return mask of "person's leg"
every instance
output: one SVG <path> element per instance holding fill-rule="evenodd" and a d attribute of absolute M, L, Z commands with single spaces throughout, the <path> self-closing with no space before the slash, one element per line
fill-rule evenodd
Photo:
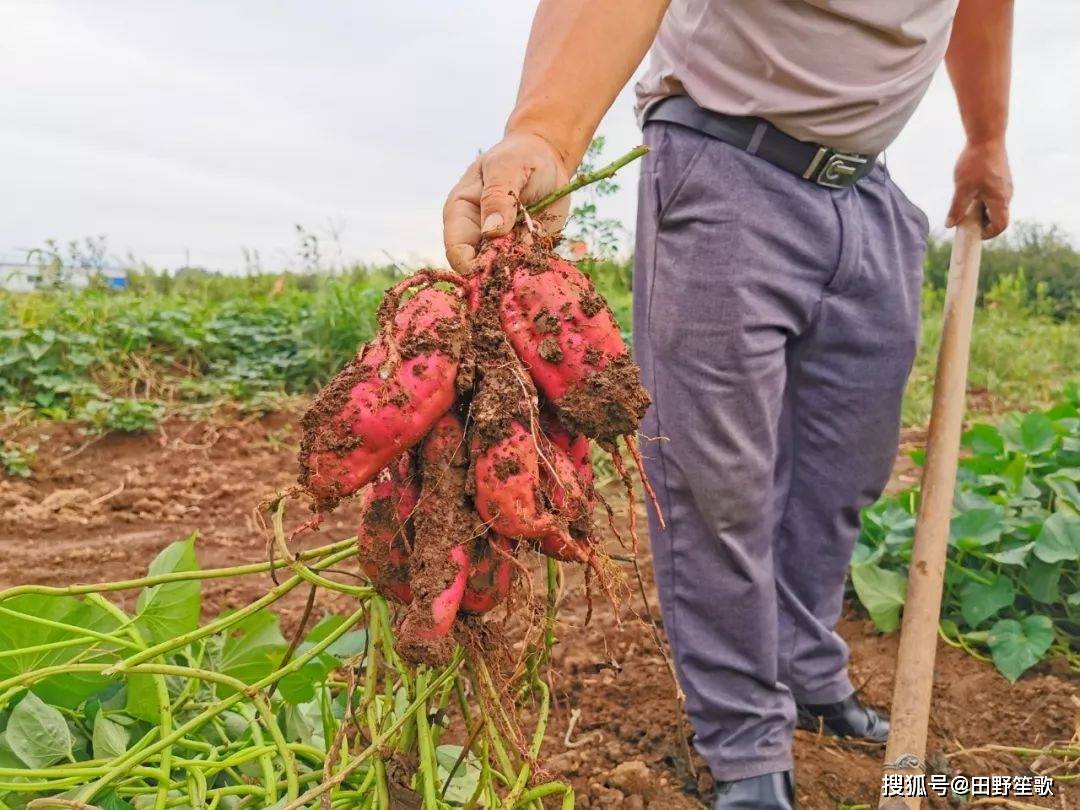
<path fill-rule="evenodd" d="M 695 744 L 720 782 L 790 769 L 794 708 L 789 691 L 778 679 L 778 622 L 773 560 L 774 482 L 778 429 L 786 375 L 786 343 L 807 327 L 836 265 L 839 247 L 837 215 L 827 193 L 727 145 L 673 125 L 650 125 L 645 132 L 653 150 L 643 168 L 635 261 L 634 351 L 654 403 L 644 425 L 646 465 L 668 522 L 663 531 L 650 514 L 654 565 L 665 625 L 696 736 Z"/>
<path fill-rule="evenodd" d="M 917 345 L 923 257 L 926 233 L 925 217 L 901 196 L 880 168 L 847 193 L 833 195 L 844 228 L 845 258 L 810 328 L 791 343 L 784 421 L 788 438 L 785 458 L 787 493 L 775 545 L 780 616 L 780 676 L 799 704 L 828 704 L 843 700 L 853 692 L 847 672 L 847 646 L 834 629 L 841 613 L 845 581 L 862 508 L 877 499 L 888 480 L 897 449 L 901 399 Z"/>

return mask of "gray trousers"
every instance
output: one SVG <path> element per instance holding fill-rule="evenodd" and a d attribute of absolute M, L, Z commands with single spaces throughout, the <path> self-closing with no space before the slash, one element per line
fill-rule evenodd
<path fill-rule="evenodd" d="M 897 448 L 901 397 L 916 349 L 927 220 L 879 166 L 853 189 L 831 190 L 812 184 L 719 141 L 670 123 L 647 124 L 646 141 L 652 148 L 642 169 L 634 278 L 634 351 L 654 403 L 644 424 L 646 465 L 668 522 L 663 531 L 650 514 L 653 558 L 665 624 L 699 749 L 717 779 L 727 781 L 792 768 L 791 744 L 796 702 L 828 703 L 850 695 L 846 645 L 835 631 L 861 508 L 877 498 L 887 481 Z"/>

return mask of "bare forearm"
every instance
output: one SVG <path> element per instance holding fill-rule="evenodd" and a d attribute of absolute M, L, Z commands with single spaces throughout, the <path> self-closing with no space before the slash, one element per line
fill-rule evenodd
<path fill-rule="evenodd" d="M 958 159 L 954 174 L 955 192 L 946 221 L 948 227 L 958 224 L 973 204 L 982 205 L 984 222 L 983 235 L 988 238 L 1000 233 L 1008 226 L 1012 184 L 1005 144 L 1011 70 L 1013 0 L 960 0 L 946 57 L 946 64 L 956 95 L 967 142 Z"/>
<path fill-rule="evenodd" d="M 641 61 L 653 40 L 670 0 L 541 0 L 536 13 L 527 50 L 517 102 L 506 126 L 507 134 L 525 132 L 541 136 L 557 150 L 566 166 L 572 168 L 578 164 L 603 116 Z"/>
<path fill-rule="evenodd" d="M 1014 0 L 960 0 L 946 57 L 946 65 L 955 90 L 962 120 L 969 142 L 980 143 L 1004 138 L 1008 113 Z"/>

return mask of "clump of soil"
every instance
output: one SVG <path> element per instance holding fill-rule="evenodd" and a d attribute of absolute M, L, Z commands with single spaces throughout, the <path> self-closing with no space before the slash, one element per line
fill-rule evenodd
<path fill-rule="evenodd" d="M 451 560 L 451 550 L 456 546 L 468 547 L 473 539 L 483 534 L 483 529 L 467 495 L 468 459 L 464 442 L 459 440 L 457 444 L 443 447 L 442 452 L 436 453 L 425 447 L 422 453 L 420 502 L 413 516 L 416 538 L 410 558 L 410 581 L 414 596 L 398 629 L 397 649 L 407 660 L 439 667 L 448 662 L 453 653 L 455 642 L 453 635 L 436 636 L 433 632 L 434 623 L 432 609 L 432 602 L 450 587 L 458 572 Z"/>
<path fill-rule="evenodd" d="M 563 395 L 558 404 L 561 417 L 569 430 L 595 437 L 601 441 L 636 433 L 651 402 L 649 395 L 640 384 L 640 369 L 628 355 L 612 357 L 603 369 L 591 373 L 577 386 Z"/>

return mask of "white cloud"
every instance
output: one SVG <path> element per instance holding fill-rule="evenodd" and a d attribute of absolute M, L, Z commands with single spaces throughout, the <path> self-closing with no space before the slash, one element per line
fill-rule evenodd
<path fill-rule="evenodd" d="M 294 247 L 294 223 L 318 229 L 332 219 L 345 223 L 342 241 L 350 256 L 380 260 L 384 250 L 413 263 L 441 258 L 440 211 L 444 194 L 474 153 L 497 139 L 514 97 L 532 10 L 528 3 L 437 3 L 403 0 L 388 4 L 353 0 L 307 4 L 248 2 L 167 5 L 101 0 L 92 4 L 11 0 L 0 8 L 6 46 L 0 53 L 0 153 L 3 157 L 0 257 L 12 258 L 47 238 L 105 234 L 118 255 L 130 251 L 160 266 L 176 266 L 189 249 L 192 261 L 226 269 L 241 265 L 241 246 L 256 247 L 271 264 Z M 1060 223 L 1080 235 L 1080 201 L 1073 188 L 1080 174 L 1078 83 L 1080 19 L 1071 0 L 1017 4 L 1014 104 L 1010 141 L 1017 184 L 1015 216 Z M 943 219 L 960 131 L 948 84 L 940 75 L 910 127 L 888 153 L 890 170 L 936 222 Z M 612 158 L 640 141 L 625 91 L 602 124 Z M 633 223 L 635 171 L 627 171 L 607 211 Z"/>

